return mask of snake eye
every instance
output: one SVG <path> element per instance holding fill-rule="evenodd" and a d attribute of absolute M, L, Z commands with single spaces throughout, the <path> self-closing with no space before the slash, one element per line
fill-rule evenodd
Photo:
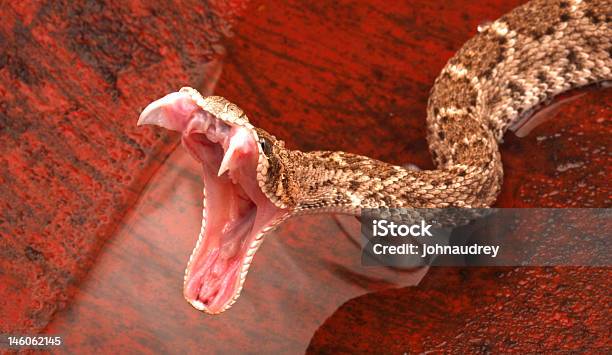
<path fill-rule="evenodd" d="M 271 142 L 268 139 L 261 137 L 259 142 L 264 153 L 267 157 L 271 156 L 272 152 L 272 146 Z"/>

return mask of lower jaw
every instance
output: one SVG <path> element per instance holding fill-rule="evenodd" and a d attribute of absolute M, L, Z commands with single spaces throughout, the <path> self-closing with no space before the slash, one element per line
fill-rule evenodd
<path fill-rule="evenodd" d="M 184 298 L 197 309 L 212 314 L 221 313 L 231 306 L 237 299 L 243 286 L 250 265 L 256 252 L 263 241 L 264 236 L 288 215 L 285 211 L 274 206 L 259 189 L 250 184 L 256 181 L 254 176 L 242 176 L 239 180 L 250 186 L 243 187 L 240 183 L 234 184 L 227 177 L 220 178 L 204 165 L 204 176 L 205 192 L 202 229 L 186 270 L 184 286 Z M 231 208 L 227 209 L 220 208 L 229 204 Z"/>

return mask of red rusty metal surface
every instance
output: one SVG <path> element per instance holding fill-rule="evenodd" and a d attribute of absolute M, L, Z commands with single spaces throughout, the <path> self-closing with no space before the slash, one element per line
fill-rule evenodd
<path fill-rule="evenodd" d="M 0 177 L 0 333 L 34 331 L 42 329 L 58 309 L 64 308 L 70 298 L 71 287 L 77 285 L 91 265 L 102 245 L 113 232 L 152 174 L 176 144 L 176 138 L 170 138 L 167 132 L 136 129 L 134 122 L 143 106 L 159 93 L 169 91 L 187 82 L 197 84 L 203 81 L 202 65 L 215 58 L 228 23 L 218 12 L 230 18 L 235 12 L 231 6 L 220 6 L 222 13 L 198 4 L 177 12 L 176 4 L 151 5 L 134 1 L 120 5 L 88 2 L 15 2 L 3 4 L 0 30 Z"/>
<path fill-rule="evenodd" d="M 589 268 L 431 269 L 417 287 L 423 272 L 361 268 L 358 250 L 345 229 L 353 232 L 356 224 L 328 216 L 298 218 L 275 232 L 257 254 L 242 296 L 233 308 L 216 318 L 198 313 L 181 298 L 182 274 L 199 229 L 201 198 L 197 167 L 180 148 L 162 165 L 178 138 L 158 128 L 134 128 L 139 110 L 151 100 L 183 86 L 212 87 L 215 81 L 206 63 L 224 63 L 215 92 L 243 107 L 253 123 L 285 140 L 291 148 L 345 150 L 400 164 L 411 162 L 423 168 L 432 168 L 424 137 L 426 101 L 431 84 L 449 57 L 475 32 L 477 24 L 494 19 L 521 2 L 514 1 L 394 2 L 254 2 L 250 2 L 230 31 L 228 23 L 241 8 L 232 3 L 215 3 L 216 11 L 190 3 L 155 6 L 133 1 L 124 5 L 11 5 L 0 28 L 3 44 L 0 60 L 0 88 L 3 98 L 0 120 L 0 204 L 0 298 L 1 332 L 8 330 L 62 334 L 70 351 L 95 351 L 111 347 L 125 351 L 201 351 L 264 350 L 272 352 L 333 351 L 406 351 L 455 349 L 464 351 L 586 349 L 609 347 L 610 270 Z M 499 207 L 609 207 L 611 89 L 581 91 L 545 114 L 546 121 L 523 139 L 507 133 L 502 151 L 506 175 Z M 97 262 L 91 263 L 106 240 Z M 144 191 L 144 184 L 160 168 Z"/>
<path fill-rule="evenodd" d="M 307 353 L 421 353 L 428 352 L 439 353 L 453 349 L 453 353 L 539 353 L 564 352 L 609 353 L 611 348 L 610 339 L 610 269 L 599 268 L 433 268 L 417 287 L 384 290 L 353 299 L 343 305 L 318 329 L 309 345 Z"/>

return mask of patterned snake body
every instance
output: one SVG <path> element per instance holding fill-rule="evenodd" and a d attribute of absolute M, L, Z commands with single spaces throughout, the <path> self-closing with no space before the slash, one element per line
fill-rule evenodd
<path fill-rule="evenodd" d="M 235 212 L 214 223 L 222 227 L 205 228 L 207 219 L 216 221 L 214 209 L 206 203 L 202 232 L 186 272 L 185 297 L 195 307 L 210 313 L 219 313 L 230 307 L 238 296 L 253 256 L 267 232 L 287 218 L 300 213 L 333 212 L 357 214 L 364 208 L 391 207 L 486 207 L 493 203 L 501 188 L 503 172 L 498 145 L 508 127 L 540 104 L 567 90 L 612 79 L 612 3 L 608 0 L 569 0 L 559 1 L 533 0 L 485 26 L 450 59 L 435 82 L 430 94 L 427 111 L 428 143 L 437 170 L 414 171 L 366 157 L 344 152 L 304 152 L 286 149 L 283 142 L 266 132 L 251 125 L 242 110 L 220 97 L 204 97 L 189 87 L 153 103 L 142 113 L 139 124 L 152 123 L 183 132 L 183 145 L 203 164 L 205 185 L 205 194 L 210 196 L 216 185 L 227 194 L 236 194 L 250 203 L 234 203 L 239 207 L 222 207 Z M 240 242 L 226 241 L 237 239 L 224 233 L 227 226 L 250 214 L 249 206 L 255 206 L 249 232 L 241 233 Z M 219 181 L 206 171 L 219 169 Z M 210 273 L 209 268 L 227 270 L 226 274 Z M 222 177 L 225 170 L 234 185 L 230 186 Z M 240 260 L 234 268 L 234 259 Z"/>

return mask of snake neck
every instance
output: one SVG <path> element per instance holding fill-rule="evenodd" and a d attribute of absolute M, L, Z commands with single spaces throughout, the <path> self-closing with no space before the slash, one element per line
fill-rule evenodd
<path fill-rule="evenodd" d="M 342 152 L 317 151 L 309 152 L 291 151 L 292 180 L 299 184 L 297 188 L 300 192 L 295 209 L 296 213 L 332 212 L 354 214 L 359 214 L 362 209 L 383 207 L 402 208 L 480 207 L 487 206 L 494 201 L 502 175 L 497 150 L 490 150 L 495 158 L 480 161 L 470 160 L 468 164 L 458 164 L 437 170 L 423 171 L 414 171 L 363 156 Z"/>

